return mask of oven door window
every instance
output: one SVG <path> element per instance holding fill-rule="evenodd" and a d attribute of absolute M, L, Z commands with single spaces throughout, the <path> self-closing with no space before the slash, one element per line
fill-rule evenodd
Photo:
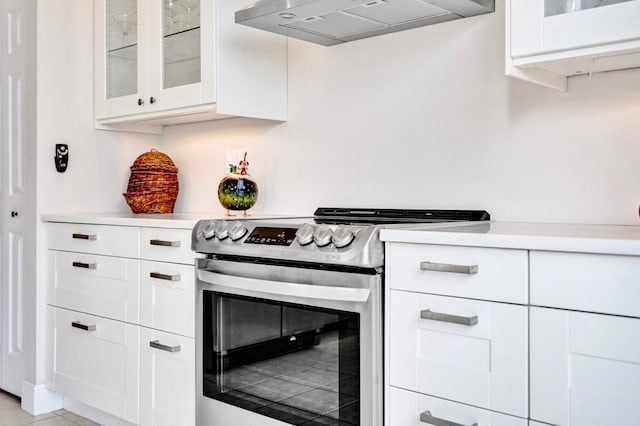
<path fill-rule="evenodd" d="M 203 392 L 205 396 L 295 425 L 360 425 L 360 337 L 359 314 L 232 295 L 205 290 L 203 320 Z"/>

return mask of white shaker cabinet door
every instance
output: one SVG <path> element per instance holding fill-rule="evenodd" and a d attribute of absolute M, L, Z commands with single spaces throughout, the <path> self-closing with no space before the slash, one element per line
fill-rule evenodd
<path fill-rule="evenodd" d="M 425 426 L 429 425 L 490 426 L 526 426 L 528 420 L 446 400 L 432 397 L 408 391 L 391 387 L 390 392 L 390 426 Z"/>
<path fill-rule="evenodd" d="M 139 367 L 139 326 L 59 308 L 52 308 L 54 313 L 54 385 L 57 392 L 103 411 L 134 423 L 138 423 Z"/>
<path fill-rule="evenodd" d="M 531 332 L 530 340 L 531 348 L 531 419 L 556 425 L 591 426 L 613 425 L 620 426 L 638 425 L 640 417 L 640 330 L 640 319 L 532 307 L 530 312 Z"/>
<path fill-rule="evenodd" d="M 141 274 L 140 307 L 140 322 L 143 326 L 162 330 L 191 337 L 195 336 L 195 271 L 194 266 L 161 262 L 143 261 L 140 267 Z"/>
<path fill-rule="evenodd" d="M 390 385 L 491 410 L 526 418 L 528 413 L 528 343 L 527 339 L 528 317 L 527 307 L 523 306 L 439 296 L 392 290 L 390 297 L 391 324 L 390 329 Z"/>
<path fill-rule="evenodd" d="M 141 410 L 140 425 L 145 426 L 191 426 L 195 424 L 195 364 L 194 339 L 158 331 L 141 327 L 141 383 L 140 396 Z"/>

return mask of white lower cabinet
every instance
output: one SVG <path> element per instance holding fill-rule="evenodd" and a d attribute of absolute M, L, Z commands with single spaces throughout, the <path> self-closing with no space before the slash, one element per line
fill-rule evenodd
<path fill-rule="evenodd" d="M 191 229 L 156 228 L 66 223 L 48 224 L 50 278 L 48 300 L 52 321 L 53 362 L 52 385 L 56 391 L 79 402 L 109 414 L 143 426 L 178 425 L 191 426 L 195 424 L 195 354 L 194 350 L 195 302 L 194 256 L 190 250 Z"/>
<path fill-rule="evenodd" d="M 138 423 L 139 408 L 138 404 L 139 386 L 139 335 L 140 331 L 138 326 L 60 308 L 53 308 L 54 355 L 53 371 L 56 390 L 62 394 L 134 423 Z"/>
<path fill-rule="evenodd" d="M 431 295 L 391 290 L 390 299 L 390 385 L 483 408 L 526 418 L 528 401 L 527 382 L 528 345 L 527 341 L 528 311 L 525 306 Z"/>
<path fill-rule="evenodd" d="M 393 387 L 392 386 L 389 393 L 390 401 L 389 405 L 392 413 L 389 426 L 423 426 L 427 425 L 466 426 L 527 426 L 527 420 L 443 399 L 428 396 Z"/>
<path fill-rule="evenodd" d="M 533 224 L 491 222 L 485 226 L 464 224 L 426 231 L 405 231 L 383 230 L 380 235 L 386 243 L 385 344 L 385 418 L 387 426 L 423 425 L 452 426 L 520 425 L 539 426 L 640 426 L 640 265 L 640 227 L 593 225 Z M 550 1 L 554 8 L 562 8 L 561 2 Z"/>
<path fill-rule="evenodd" d="M 640 332 L 640 319 L 554 309 L 531 307 L 531 419 L 556 425 L 597 426 L 605 425 L 628 426 L 637 425 L 640 418 Z"/>
<path fill-rule="evenodd" d="M 144 425 L 169 426 L 191 426 L 195 424 L 195 367 L 194 338 L 186 337 L 141 327 L 140 351 L 141 359 L 140 381 L 141 387 L 141 399 L 140 424 Z"/>

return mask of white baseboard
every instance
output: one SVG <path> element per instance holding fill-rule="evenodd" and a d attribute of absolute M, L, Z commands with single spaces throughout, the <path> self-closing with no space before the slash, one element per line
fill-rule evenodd
<path fill-rule="evenodd" d="M 134 424 L 127 421 L 104 412 L 95 408 L 69 398 L 64 397 L 64 409 L 78 415 L 86 418 L 101 425 L 108 426 L 135 426 Z"/>
<path fill-rule="evenodd" d="M 32 415 L 36 416 L 41 414 L 48 413 L 63 408 L 63 399 L 62 395 L 47 388 L 45 384 L 41 384 L 35 385 L 27 381 L 23 381 L 22 385 L 21 408 Z"/>

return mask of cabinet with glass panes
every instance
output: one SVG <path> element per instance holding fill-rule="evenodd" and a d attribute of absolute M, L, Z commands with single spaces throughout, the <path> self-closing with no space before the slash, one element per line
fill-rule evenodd
<path fill-rule="evenodd" d="M 244 2 L 236 0 L 95 0 L 95 117 L 99 126 L 117 123 L 139 123 L 159 125 L 241 116 L 278 120 L 286 120 L 287 50 L 287 38 L 234 24 L 234 11 L 244 6 Z"/>
<path fill-rule="evenodd" d="M 555 88 L 566 89 L 566 80 L 569 76 L 636 67 L 640 66 L 640 0 L 506 0 L 507 47 L 506 52 L 508 74 Z"/>

